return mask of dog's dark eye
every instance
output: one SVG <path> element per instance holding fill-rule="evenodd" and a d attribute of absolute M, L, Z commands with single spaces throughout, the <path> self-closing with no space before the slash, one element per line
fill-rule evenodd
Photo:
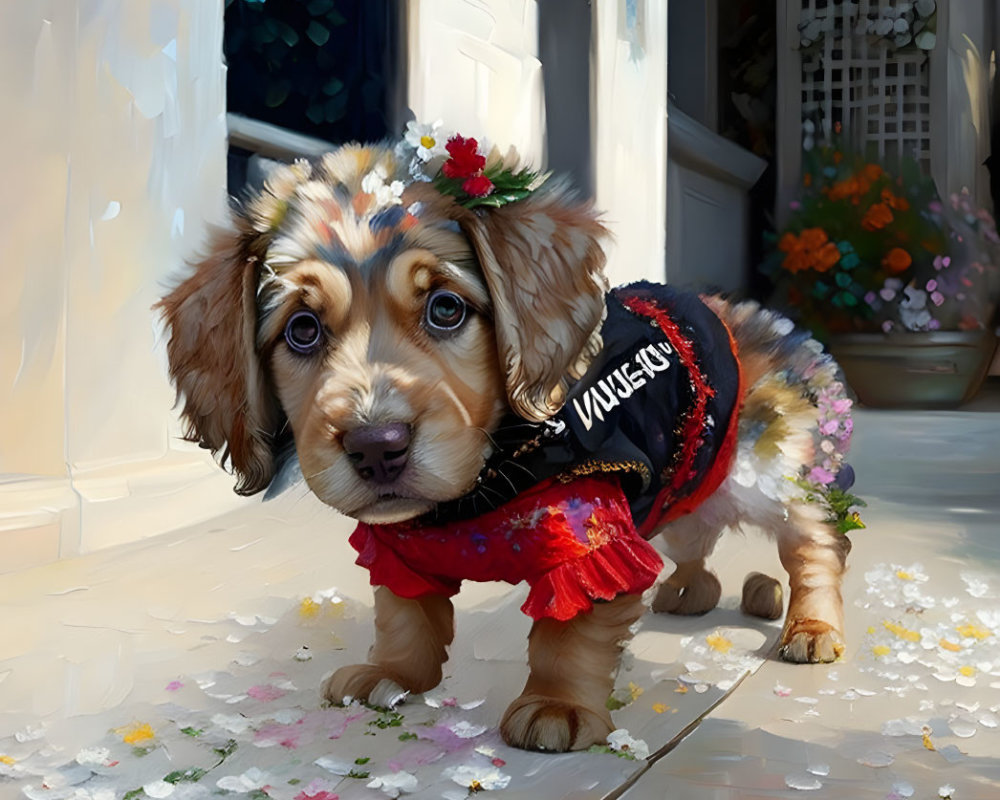
<path fill-rule="evenodd" d="M 465 302 L 458 294 L 445 290 L 437 290 L 431 294 L 427 301 L 425 316 L 426 323 L 431 332 L 440 333 L 450 333 L 455 331 L 464 323 L 467 313 L 467 307 Z"/>
<path fill-rule="evenodd" d="M 322 326 L 318 317 L 313 311 L 301 310 L 294 313 L 285 325 L 284 337 L 289 347 L 295 352 L 305 355 L 313 354 L 319 348 L 322 338 Z"/>

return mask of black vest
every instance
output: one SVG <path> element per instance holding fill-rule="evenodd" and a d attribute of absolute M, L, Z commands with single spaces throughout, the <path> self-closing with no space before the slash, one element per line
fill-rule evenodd
<path fill-rule="evenodd" d="M 644 281 L 616 289 L 606 295 L 607 313 L 602 329 L 603 347 L 584 376 L 570 388 L 564 408 L 544 423 L 533 423 L 509 414 L 492 435 L 496 448 L 478 477 L 475 488 L 458 499 L 440 504 L 423 518 L 430 525 L 468 518 L 498 507 L 518 494 L 548 478 L 566 479 L 596 472 L 617 474 L 630 504 L 635 525 L 639 528 L 651 512 L 654 499 L 669 481 L 676 481 L 675 469 L 684 444 L 695 453 L 674 500 L 693 492 L 714 461 L 738 402 L 739 369 L 727 329 L 697 295 Z M 625 305 L 634 301 L 650 304 L 672 321 L 672 330 L 666 330 L 653 317 Z M 704 404 L 701 422 L 693 428 L 688 422 L 701 385 Z M 684 347 L 694 361 L 685 366 Z"/>

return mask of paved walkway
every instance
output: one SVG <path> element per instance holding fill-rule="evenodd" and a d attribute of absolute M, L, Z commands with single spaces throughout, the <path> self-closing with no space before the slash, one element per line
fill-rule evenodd
<path fill-rule="evenodd" d="M 846 590 L 848 652 L 842 663 L 818 667 L 787 666 L 770 655 L 779 626 L 742 617 L 736 609 L 742 576 L 751 569 L 781 575 L 774 547 L 765 539 L 726 538 L 713 561 L 725 586 L 721 607 L 699 619 L 649 617 L 631 647 L 615 693 L 616 721 L 652 752 L 647 761 L 606 752 L 554 756 L 513 751 L 498 741 L 495 722 L 524 679 L 526 621 L 518 611 L 524 590 L 492 585 L 472 586 L 460 596 L 456 642 L 443 687 L 387 713 L 363 708 L 323 709 L 315 691 L 323 674 L 362 657 L 370 641 L 370 589 L 345 540 L 352 526 L 301 491 L 177 533 L 0 578 L 0 798 L 206 797 L 221 789 L 247 798 L 464 798 L 476 792 L 510 798 L 764 798 L 809 796 L 824 798 L 1000 798 L 1000 386 L 993 384 L 980 400 L 959 412 L 858 412 L 854 463 L 868 504 L 867 530 L 855 533 Z"/>

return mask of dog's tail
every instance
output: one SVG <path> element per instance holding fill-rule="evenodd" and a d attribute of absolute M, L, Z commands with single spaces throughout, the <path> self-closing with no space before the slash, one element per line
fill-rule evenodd
<path fill-rule="evenodd" d="M 836 484 L 849 489 L 854 474 L 844 461 L 853 428 L 846 385 L 835 361 L 809 333 L 796 327 L 790 320 L 751 301 L 732 303 L 716 295 L 702 298 L 729 328 L 738 347 L 746 390 L 740 416 L 739 447 L 734 467 L 736 479 L 748 485 L 754 483 L 768 497 L 785 500 L 808 491 L 809 486 L 820 488 Z"/>

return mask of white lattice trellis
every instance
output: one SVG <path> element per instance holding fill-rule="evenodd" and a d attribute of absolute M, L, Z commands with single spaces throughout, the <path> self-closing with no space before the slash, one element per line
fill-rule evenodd
<path fill-rule="evenodd" d="M 861 0 L 857 2 L 835 2 L 831 0 L 800 0 L 801 68 L 801 120 L 811 120 L 821 141 L 829 141 L 839 122 L 843 137 L 858 149 L 884 161 L 907 155 L 929 164 L 931 153 L 930 130 L 930 80 L 927 53 L 915 47 L 895 47 L 893 26 L 897 20 L 900 42 L 924 30 L 927 37 L 926 20 L 916 13 L 915 3 L 901 0 Z M 815 135 L 805 132 L 806 147 Z M 902 15 L 909 10 L 910 23 Z"/>

